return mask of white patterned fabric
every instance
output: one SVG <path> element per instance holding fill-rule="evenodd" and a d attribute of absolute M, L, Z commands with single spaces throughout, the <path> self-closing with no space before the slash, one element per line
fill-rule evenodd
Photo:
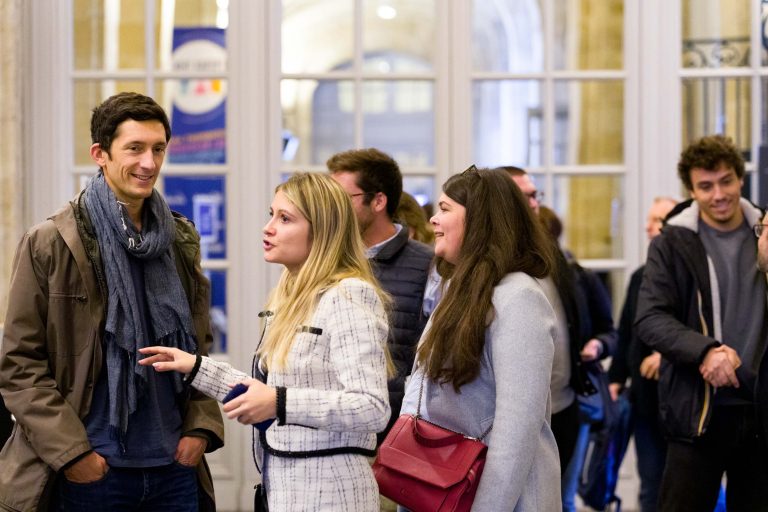
<path fill-rule="evenodd" d="M 379 490 L 367 458 L 361 455 L 343 454 L 326 457 L 317 457 L 302 459 L 267 456 L 264 475 L 270 511 L 379 512 Z"/>
<path fill-rule="evenodd" d="M 322 295 L 311 319 L 296 336 L 285 367 L 268 372 L 267 385 L 286 387 L 286 424 L 280 427 L 275 422 L 267 431 L 267 441 L 272 448 L 283 451 L 299 451 L 351 447 L 373 450 L 376 444 L 375 434 L 385 428 L 390 412 L 387 389 L 385 350 L 388 328 L 386 312 L 373 287 L 358 279 L 345 279 Z M 343 454 L 327 457 L 289 458 L 266 455 L 263 466 L 270 511 L 334 511 L 377 512 L 379 508 L 378 489 L 366 456 L 354 454 Z M 229 390 L 228 384 L 240 382 L 249 376 L 225 364 L 204 357 L 199 370 L 192 382 L 192 386 L 221 401 Z"/>

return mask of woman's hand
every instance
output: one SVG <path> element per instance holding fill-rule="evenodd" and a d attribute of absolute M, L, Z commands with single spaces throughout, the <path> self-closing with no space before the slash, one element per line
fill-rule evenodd
<path fill-rule="evenodd" d="M 235 419 L 240 423 L 248 425 L 258 423 L 268 419 L 276 417 L 276 389 L 266 385 L 259 381 L 254 379 L 247 379 L 241 383 L 248 387 L 247 391 L 223 405 L 223 410 L 229 419 Z"/>
<path fill-rule="evenodd" d="M 151 364 L 155 370 L 160 372 L 169 371 L 175 371 L 187 374 L 191 372 L 196 362 L 196 355 L 185 352 L 177 348 L 158 346 L 152 346 L 139 349 L 139 353 L 150 356 L 143 359 L 139 360 L 139 364 L 146 366 Z"/>

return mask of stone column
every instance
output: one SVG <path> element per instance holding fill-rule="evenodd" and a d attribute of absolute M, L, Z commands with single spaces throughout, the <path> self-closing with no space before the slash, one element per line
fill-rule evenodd
<path fill-rule="evenodd" d="M 22 131 L 22 111 L 23 99 L 21 82 L 22 0 L 0 0 L 0 333 L 4 321 L 7 304 L 7 293 L 14 250 L 22 233 L 22 212 L 24 196 L 22 165 L 23 148 Z"/>

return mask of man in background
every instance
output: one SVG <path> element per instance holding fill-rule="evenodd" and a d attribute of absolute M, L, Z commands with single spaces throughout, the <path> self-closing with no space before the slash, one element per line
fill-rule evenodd
<path fill-rule="evenodd" d="M 632 384 L 628 391 L 633 410 L 635 443 L 638 472 L 640 479 L 639 504 L 642 512 L 653 512 L 657 511 L 658 493 L 666 456 L 666 443 L 659 424 L 658 411 L 657 384 L 661 359 L 661 355 L 651 349 L 637 337 L 633 326 L 637 307 L 638 294 L 643 274 L 644 266 L 640 266 L 631 276 L 618 328 L 618 346 L 609 371 L 611 397 L 616 402 L 629 377 Z M 677 203 L 674 199 L 666 197 L 656 197 L 648 212 L 645 229 L 648 239 L 651 240 L 660 234 L 664 220 Z"/>
<path fill-rule="evenodd" d="M 755 239 L 751 227 L 760 222 L 762 212 L 741 196 L 745 170 L 742 155 L 730 139 L 719 134 L 698 139 L 682 152 L 678 165 L 678 175 L 691 196 L 690 200 L 678 205 L 660 234 L 651 243 L 640 289 L 635 324 L 638 338 L 662 355 L 658 388 L 660 419 L 668 440 L 667 453 L 659 498 L 659 510 L 664 511 L 708 511 L 715 509 L 723 473 L 727 475 L 726 505 L 729 511 L 768 510 L 768 462 L 763 431 L 758 427 L 758 419 L 767 406 L 756 392 L 756 377 L 766 349 L 766 277 L 757 268 Z"/>
<path fill-rule="evenodd" d="M 379 445 L 398 417 L 404 394 L 405 379 L 410 373 L 415 355 L 415 349 L 426 322 L 426 317 L 422 312 L 422 305 L 433 249 L 426 244 L 410 239 L 407 227 L 394 222 L 394 216 L 402 195 L 402 176 L 398 165 L 390 156 L 374 148 L 344 151 L 334 155 L 326 163 L 332 176 L 345 190 L 351 198 L 361 232 L 374 273 L 385 291 L 391 295 L 394 301 L 391 313 L 391 326 L 388 346 L 396 367 L 396 376 L 388 382 L 392 415 L 385 431 L 378 435 Z"/>

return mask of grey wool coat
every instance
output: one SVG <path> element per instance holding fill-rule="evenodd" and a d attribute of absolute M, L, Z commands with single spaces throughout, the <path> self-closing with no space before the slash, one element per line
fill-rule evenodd
<path fill-rule="evenodd" d="M 441 385 L 425 378 L 417 364 L 408 384 L 401 413 L 415 413 L 422 379 L 424 383 L 421 414 L 424 418 L 443 427 L 478 438 L 492 425 L 491 431 L 484 440 L 488 447 L 487 458 L 472 511 L 556 512 L 561 510 L 560 475 L 558 451 L 550 425 L 550 379 L 554 350 L 555 324 L 554 312 L 538 280 L 523 273 L 511 273 L 500 281 L 493 293 L 494 319 L 487 329 L 479 376 L 456 393 L 450 384 Z M 429 322 L 424 333 L 432 326 Z"/>

